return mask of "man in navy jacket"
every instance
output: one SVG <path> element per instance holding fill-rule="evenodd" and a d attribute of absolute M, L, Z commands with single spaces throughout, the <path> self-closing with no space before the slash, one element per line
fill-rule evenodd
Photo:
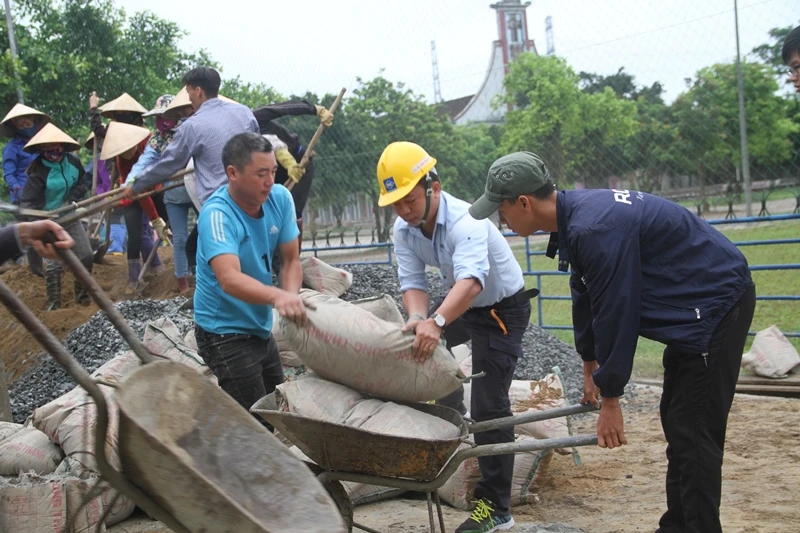
<path fill-rule="evenodd" d="M 667 512 L 661 517 L 658 532 L 721 533 L 719 514 L 722 462 L 726 427 L 742 357 L 742 353 L 755 308 L 755 289 L 745 257 L 727 238 L 685 208 L 663 198 L 635 191 L 609 190 L 557 191 L 542 160 L 531 152 L 520 152 L 501 157 L 490 168 L 485 193 L 469 210 L 474 218 L 485 218 L 498 210 L 502 221 L 523 237 L 540 230 L 551 232 L 547 255 L 552 258 L 558 251 L 561 272 L 570 266 L 575 346 L 584 361 L 584 402 L 597 404 L 599 394 L 604 398 L 597 426 L 599 446 L 611 448 L 626 444 L 619 399 L 630 376 L 639 335 L 666 344 L 663 357 L 665 371 L 661 410 L 662 425 L 667 441 Z"/>

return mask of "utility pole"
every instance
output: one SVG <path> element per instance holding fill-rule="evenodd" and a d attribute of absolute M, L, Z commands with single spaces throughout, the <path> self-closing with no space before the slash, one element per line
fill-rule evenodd
<path fill-rule="evenodd" d="M 434 94 L 434 103 L 441 103 L 443 100 L 441 93 L 439 74 L 437 53 L 436 50 L 435 41 L 431 41 L 432 67 L 433 72 Z"/>
<path fill-rule="evenodd" d="M 741 152 L 741 161 L 742 173 L 744 180 L 744 189 L 746 205 L 746 217 L 752 217 L 752 204 L 751 181 L 746 123 L 743 76 L 740 53 L 738 14 L 738 0 L 734 0 L 735 23 L 736 39 L 736 54 L 737 76 L 739 117 Z"/>
<path fill-rule="evenodd" d="M 546 44 L 547 48 L 546 55 L 550 56 L 555 54 L 554 36 L 553 34 L 552 17 L 548 15 L 545 20 L 546 38 Z"/>
<path fill-rule="evenodd" d="M 18 59 L 18 56 L 15 37 L 13 16 L 11 11 L 10 0 L 4 0 L 6 21 L 11 54 L 12 58 L 15 63 Z M 24 104 L 24 97 L 21 86 L 21 81 L 19 73 L 15 66 L 14 70 L 17 88 L 17 94 L 19 104 Z"/>

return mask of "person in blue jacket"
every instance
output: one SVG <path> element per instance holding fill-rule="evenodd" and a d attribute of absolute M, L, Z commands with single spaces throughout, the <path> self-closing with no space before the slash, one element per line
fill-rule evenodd
<path fill-rule="evenodd" d="M 517 152 L 498 159 L 490 168 L 484 195 L 470 208 L 470 215 L 481 220 L 498 211 L 502 222 L 523 237 L 540 230 L 551 232 L 547 255 L 552 258 L 558 253 L 558 270 L 565 271 L 571 266 L 572 311 L 576 349 L 584 361 L 584 403 L 602 404 L 597 426 L 599 446 L 611 449 L 627 443 L 619 400 L 630 377 L 639 335 L 663 343 L 664 385 L 660 409 L 663 430 L 667 441 L 667 510 L 660 520 L 658 532 L 720 533 L 721 472 L 726 428 L 747 335 L 755 309 L 755 288 L 745 256 L 723 235 L 688 210 L 668 200 L 641 192 L 625 190 L 583 190 L 557 191 L 543 160 L 531 152 Z"/>
<path fill-rule="evenodd" d="M 26 169 L 36 159 L 36 154 L 31 154 L 24 151 L 24 147 L 31 139 L 50 119 L 47 115 L 27 106 L 16 104 L 0 122 L 0 137 L 12 137 L 3 150 L 3 177 L 8 187 L 11 202 L 18 205 L 27 179 Z"/>

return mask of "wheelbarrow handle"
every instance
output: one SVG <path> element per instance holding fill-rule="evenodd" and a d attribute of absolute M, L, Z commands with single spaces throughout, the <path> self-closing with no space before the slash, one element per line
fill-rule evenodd
<path fill-rule="evenodd" d="M 469 433 L 476 433 L 499 429 L 524 424 L 579 414 L 598 410 L 591 404 L 577 404 L 539 411 L 533 411 L 517 415 L 468 424 Z"/>
<path fill-rule="evenodd" d="M 175 520 L 172 516 L 145 493 L 127 481 L 123 474 L 116 470 L 108 461 L 105 450 L 109 418 L 107 402 L 100 389 L 85 369 L 79 365 L 57 338 L 53 334 L 30 310 L 2 280 L 0 280 L 0 300 L 42 346 L 75 380 L 80 386 L 84 388 L 94 401 L 97 409 L 97 418 L 94 451 L 100 474 L 116 489 L 130 498 L 152 516 L 161 521 L 174 531 L 180 533 L 191 533 Z M 72 251 L 65 250 L 80 264 Z"/>

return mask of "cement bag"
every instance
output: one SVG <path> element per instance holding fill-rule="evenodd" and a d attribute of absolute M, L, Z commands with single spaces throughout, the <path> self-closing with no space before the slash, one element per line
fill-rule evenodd
<path fill-rule="evenodd" d="M 144 334 L 143 343 L 152 353 L 191 367 L 217 384 L 217 378 L 196 351 L 192 349 L 186 344 L 177 327 L 169 318 L 162 318 L 147 323 Z"/>
<path fill-rule="evenodd" d="M 15 434 L 19 431 L 24 427 L 22 424 L 18 424 L 10 422 L 0 422 L 0 442 L 11 436 Z"/>
<path fill-rule="evenodd" d="M 32 416 L 32 424 L 47 435 L 53 442 L 59 445 L 67 457 L 56 472 L 66 466 L 71 474 L 84 480 L 99 472 L 94 452 L 95 435 L 97 420 L 97 409 L 95 403 L 85 390 L 79 386 L 63 396 L 35 410 Z M 91 376 L 107 383 L 118 384 L 124 381 L 125 377 L 140 366 L 141 362 L 133 352 L 129 351 L 117 356 L 96 370 Z M 114 399 L 114 388 L 100 385 L 100 389 L 106 400 L 109 412 L 109 426 L 106 434 L 105 449 L 109 463 L 116 469 L 122 469 L 118 453 L 119 412 Z M 135 506 L 127 497 L 121 495 L 118 504 L 120 510 L 115 516 L 108 519 L 107 525 L 126 519 L 132 512 Z M 100 497 L 110 502 L 116 493 L 111 489 L 107 489 L 108 493 Z"/>
<path fill-rule="evenodd" d="M 277 405 L 280 410 L 317 420 L 338 423 L 342 423 L 350 410 L 363 400 L 363 395 L 347 387 L 323 379 L 310 373 L 301 379 L 277 385 L 275 394 Z"/>
<path fill-rule="evenodd" d="M 98 472 L 94 451 L 95 431 L 97 420 L 97 411 L 94 401 L 84 389 L 78 386 L 68 393 L 35 410 L 32 416 L 32 422 L 35 427 L 43 432 L 55 443 L 60 445 L 67 457 L 90 472 Z M 117 384 L 123 381 L 126 376 L 140 366 L 140 359 L 132 352 L 125 352 L 111 360 L 93 373 L 92 377 L 99 378 L 108 383 Z M 118 453 L 119 414 L 113 399 L 113 387 L 99 386 L 109 406 L 109 429 L 106 435 L 106 453 L 111 465 L 117 469 L 121 468 Z"/>
<path fill-rule="evenodd" d="M 386 321 L 394 323 L 404 324 L 405 322 L 395 301 L 391 296 L 385 294 L 383 295 L 351 301 L 350 303 L 359 307 Z"/>
<path fill-rule="evenodd" d="M 512 477 L 511 496 L 511 503 L 512 507 L 532 502 L 532 489 L 540 474 L 549 463 L 552 457 L 552 451 L 543 452 L 521 452 L 514 455 L 514 468 Z M 437 491 L 441 499 L 461 510 L 469 510 L 473 507 L 475 487 L 481 478 L 481 474 L 477 458 L 469 458 L 461 464 L 450 478 Z M 531 438 L 524 436 L 518 436 L 517 441 Z M 464 449 L 470 445 L 462 444 L 458 450 Z"/>
<path fill-rule="evenodd" d="M 302 366 L 303 362 L 300 356 L 291 347 L 280 330 L 280 315 L 273 307 L 273 320 L 271 333 L 277 344 L 282 365 L 284 369 L 289 368 L 296 368 Z M 337 298 L 309 289 L 301 289 L 300 294 L 306 300 L 316 304 L 317 302 L 322 301 L 338 300 Z"/>
<path fill-rule="evenodd" d="M 407 406 L 375 399 L 365 399 L 352 408 L 344 420 L 343 424 L 379 434 L 428 440 L 441 440 L 454 439 L 460 436 L 459 428 L 447 421 Z"/>
<path fill-rule="evenodd" d="M 30 472 L 43 475 L 54 472 L 63 459 L 64 455 L 61 449 L 53 443 L 47 435 L 32 426 L 24 426 L 13 424 L 6 424 L 19 427 L 14 434 L 0 441 L 0 476 L 16 476 Z M 5 431 L 0 427 L 0 433 Z M 0 423 L 1 426 L 7 423 Z"/>
<path fill-rule="evenodd" d="M 24 475 L 18 479 L 6 481 L 0 478 L 0 531 L 11 533 L 94 533 L 108 503 L 101 498 L 95 498 L 79 510 L 84 499 L 96 482 L 96 478 L 91 480 L 84 480 L 74 477 Z M 72 527 L 67 530 L 63 529 L 71 521 Z M 105 526 L 101 525 L 99 531 L 106 532 Z"/>
<path fill-rule="evenodd" d="M 192 350 L 199 353 L 199 351 L 196 340 L 195 331 L 192 327 L 183 338 L 183 342 L 185 346 Z"/>
<path fill-rule="evenodd" d="M 353 277 L 352 273 L 346 271 L 332 266 L 315 257 L 311 257 L 304 259 L 301 263 L 303 274 L 303 281 L 305 285 L 317 291 L 338 297 L 345 293 L 351 287 Z"/>
<path fill-rule="evenodd" d="M 300 353 L 305 365 L 321 376 L 367 394 L 398 401 L 427 401 L 439 399 L 459 388 L 464 377 L 453 358 L 441 343 L 431 357 L 421 364 L 414 361 L 412 346 L 414 338 L 413 333 L 403 333 L 401 325 L 387 322 L 356 306 L 344 301 L 317 302 L 317 309 L 308 309 L 308 326 L 301 327 L 291 321 L 281 319 L 281 332 L 295 352 Z"/>
<path fill-rule="evenodd" d="M 743 355 L 742 367 L 753 372 L 757 375 L 769 378 L 783 378 L 800 364 L 800 356 L 792 344 L 774 324 L 768 328 L 760 331 L 756 335 L 750 351 Z"/>

